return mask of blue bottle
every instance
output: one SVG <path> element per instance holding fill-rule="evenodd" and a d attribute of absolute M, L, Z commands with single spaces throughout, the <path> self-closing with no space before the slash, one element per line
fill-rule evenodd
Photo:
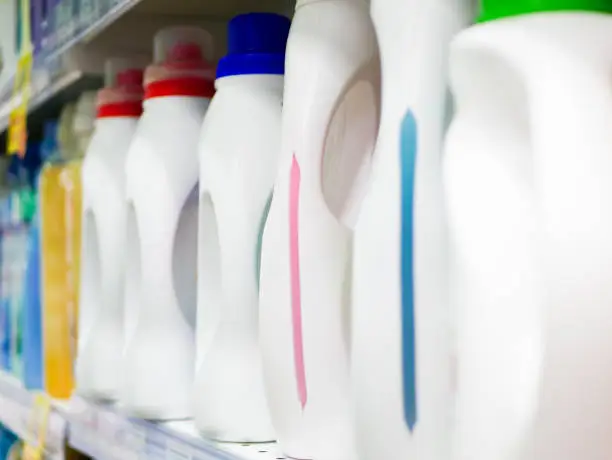
<path fill-rule="evenodd" d="M 24 367 L 24 385 L 30 390 L 43 390 L 43 361 L 42 338 L 41 282 L 40 269 L 40 260 L 41 256 L 40 249 L 39 214 L 36 212 L 29 229 L 28 240 L 28 250 L 23 307 L 23 330 L 22 339 Z"/>

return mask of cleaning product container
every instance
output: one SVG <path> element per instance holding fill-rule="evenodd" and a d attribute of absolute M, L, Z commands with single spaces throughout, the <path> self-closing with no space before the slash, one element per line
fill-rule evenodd
<path fill-rule="evenodd" d="M 459 34 L 452 43 L 450 62 L 451 84 L 456 103 L 456 113 L 447 137 L 445 153 L 445 182 L 452 253 L 451 298 L 458 317 L 458 352 L 457 459 L 581 459 L 602 460 L 610 458 L 612 426 L 610 388 L 612 380 L 612 286 L 608 269 L 612 264 L 612 113 L 612 3 L 594 0 L 502 1 L 483 1 L 479 24 Z"/>
<path fill-rule="evenodd" d="M 360 454 L 364 460 L 377 460 L 383 458 L 413 458 L 423 460 L 446 460 L 451 458 L 452 382 L 452 335 L 450 310 L 448 305 L 446 233 L 442 183 L 442 143 L 451 107 L 447 85 L 447 65 L 450 40 L 472 17 L 471 0 L 434 0 L 430 1 L 372 0 L 371 9 L 380 48 L 382 65 L 382 102 L 381 125 L 373 165 L 371 183 L 355 230 L 354 251 L 352 364 L 356 431 Z"/>
<path fill-rule="evenodd" d="M 125 159 L 142 110 L 142 91 L 143 64 L 134 59 L 113 58 L 106 62 L 106 87 L 98 92 L 95 130 L 82 167 L 83 202 L 80 298 L 78 352 L 76 368 L 77 390 L 82 396 L 104 400 L 114 400 L 118 397 L 121 375 L 117 370 L 122 365 L 124 334 L 124 269 L 126 249 Z"/>
<path fill-rule="evenodd" d="M 378 128 L 380 69 L 375 33 L 367 6 L 360 0 L 298 0 L 287 47 L 280 165 L 270 211 L 263 237 L 260 294 L 260 336 L 268 399 L 275 428 L 284 454 L 294 458 L 324 460 L 353 460 L 357 458 L 352 431 L 349 374 L 351 264 L 352 230 L 369 173 L 369 166 Z"/>
<path fill-rule="evenodd" d="M 81 238 L 81 161 L 77 152 L 74 128 L 75 104 L 68 104 L 63 108 L 58 127 L 58 143 L 57 154 L 48 158 L 40 173 L 38 184 L 38 205 L 40 222 L 41 284 L 42 334 L 44 391 L 56 399 L 67 399 L 71 397 L 74 389 L 74 366 L 77 345 Z"/>
<path fill-rule="evenodd" d="M 127 414 L 144 418 L 165 420 L 185 418 L 193 415 L 192 401 L 196 351 L 195 334 L 197 303 L 198 155 L 198 140 L 204 115 L 214 91 L 214 70 L 211 65 L 212 39 L 207 31 L 196 28 L 182 27 L 162 30 L 155 37 L 155 63 L 146 69 L 144 110 L 126 159 L 127 201 L 127 255 L 125 295 L 125 336 L 127 341 L 122 373 L 125 377 L 119 402 Z"/>
<path fill-rule="evenodd" d="M 281 116 L 285 48 L 290 22 L 286 17 L 261 12 L 236 16 L 229 24 L 229 53 L 220 61 L 217 71 L 216 92 L 206 116 L 200 138 L 200 191 L 198 327 L 199 368 L 196 380 L 196 421 L 199 431 L 208 437 L 226 441 L 242 442 L 275 440 L 264 392 L 258 332 L 259 241 L 277 171 L 280 151 Z"/>
<path fill-rule="evenodd" d="M 34 212 L 28 231 L 28 255 L 25 279 L 26 285 L 24 294 L 23 343 L 24 367 L 24 386 L 31 391 L 41 391 L 44 387 L 43 323 L 41 270 L 42 262 L 40 226 L 39 195 L 38 190 L 39 178 L 38 174 L 33 178 L 32 193 Z M 40 146 L 40 154 L 39 161 L 43 162 L 57 153 L 57 121 L 45 121 L 43 139 Z"/>
<path fill-rule="evenodd" d="M 41 298 L 41 279 L 40 272 L 41 264 L 39 212 L 36 212 L 29 227 L 28 232 L 27 264 L 25 278 L 23 324 L 23 369 L 24 386 L 31 391 L 41 391 L 43 387 L 42 317 Z"/>

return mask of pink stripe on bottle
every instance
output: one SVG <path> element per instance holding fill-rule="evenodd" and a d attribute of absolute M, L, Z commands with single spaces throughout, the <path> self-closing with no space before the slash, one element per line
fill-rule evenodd
<path fill-rule="evenodd" d="M 302 409 L 305 407 L 307 400 L 307 393 L 304 358 L 302 326 L 301 303 L 300 265 L 299 254 L 299 234 L 298 230 L 299 214 L 299 195 L 301 176 L 300 168 L 294 154 L 292 161 L 290 176 L 289 210 L 290 254 L 291 290 L 293 336 L 294 362 L 298 393 Z"/>

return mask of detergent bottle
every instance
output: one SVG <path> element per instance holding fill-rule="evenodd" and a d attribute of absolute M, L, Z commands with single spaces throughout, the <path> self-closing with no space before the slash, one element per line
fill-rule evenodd
<path fill-rule="evenodd" d="M 186 418 L 193 415 L 193 389 L 196 350 L 195 335 L 197 304 L 198 173 L 198 140 L 205 113 L 214 92 L 214 70 L 210 63 L 212 52 L 212 38 L 206 30 L 189 27 L 163 29 L 156 35 L 154 47 L 155 63 L 146 68 L 144 80 L 145 90 L 144 109 L 126 158 L 127 242 L 125 300 L 125 333 L 126 347 L 122 373 L 124 377 L 119 403 L 127 414 L 149 419 L 165 420 Z"/>
<path fill-rule="evenodd" d="M 268 13 L 252 13 L 235 17 L 229 24 L 229 52 L 220 62 L 217 70 L 216 93 L 205 118 L 200 141 L 200 188 L 198 340 L 202 347 L 196 383 L 196 423 L 200 432 L 215 439 L 238 442 L 270 441 L 275 439 L 264 391 L 258 335 L 258 291 L 259 241 L 277 171 L 280 151 L 281 117 L 285 48 L 290 22 L 286 17 Z"/>
<path fill-rule="evenodd" d="M 458 318 L 457 417 L 457 460 L 513 459 L 530 460 L 609 459 L 612 446 L 612 401 L 609 390 L 612 379 L 612 349 L 610 341 L 612 326 L 612 285 L 608 279 L 612 258 L 612 129 L 612 93 L 609 79 L 612 72 L 612 3 L 599 0 L 576 0 L 516 1 L 486 0 L 481 3 L 479 23 L 459 34 L 452 42 L 450 58 L 450 80 L 457 107 L 446 141 L 444 181 L 446 190 L 451 256 L 451 301 Z"/>
<path fill-rule="evenodd" d="M 43 333 L 42 324 L 43 319 L 42 298 L 41 269 L 42 259 L 41 248 L 39 196 L 39 174 L 32 180 L 34 213 L 28 229 L 28 255 L 25 279 L 26 287 L 24 295 L 24 320 L 23 343 L 24 365 L 24 386 L 31 391 L 41 391 L 44 387 Z M 57 124 L 55 120 L 45 121 L 43 139 L 40 146 L 40 161 L 44 163 L 50 158 L 57 154 Z"/>
<path fill-rule="evenodd" d="M 71 396 L 74 389 L 74 361 L 76 357 L 78 321 L 81 232 L 81 156 L 77 152 L 77 144 L 74 126 L 75 104 L 68 104 L 63 109 L 57 129 L 58 148 L 56 154 L 51 154 L 41 170 L 38 182 L 38 200 L 41 262 L 40 267 L 41 289 L 43 369 L 44 390 L 54 398 L 67 399 Z M 90 96 L 81 96 L 82 100 Z"/>
<path fill-rule="evenodd" d="M 362 459 L 400 458 L 426 460 L 446 460 L 451 458 L 451 441 L 454 401 L 452 370 L 454 365 L 452 317 L 448 301 L 447 274 L 448 270 L 446 229 L 442 182 L 442 154 L 443 138 L 451 113 L 451 103 L 448 88 L 448 52 L 451 38 L 473 19 L 472 0 L 372 0 L 371 9 L 380 48 L 382 67 L 382 101 L 381 124 L 374 158 L 371 183 L 356 227 L 354 245 L 352 379 L 357 440 Z"/>
<path fill-rule="evenodd" d="M 80 295 L 78 354 L 76 368 L 77 390 L 82 396 L 103 400 L 115 400 L 118 396 L 121 375 L 117 370 L 121 365 L 123 356 L 124 312 L 124 266 L 126 249 L 125 160 L 142 108 L 142 65 L 131 59 L 112 58 L 106 62 L 106 86 L 97 94 L 97 116 L 94 133 L 82 167 L 83 201 Z"/>
<path fill-rule="evenodd" d="M 287 44 L 280 163 L 271 206 L 263 238 L 260 289 L 260 334 L 266 386 L 272 418 L 282 450 L 288 457 L 321 460 L 353 460 L 357 458 L 352 429 L 350 393 L 350 305 L 352 258 L 352 232 L 369 175 L 370 163 L 378 129 L 380 88 L 380 65 L 374 28 L 367 5 L 360 0 L 298 0 Z"/>

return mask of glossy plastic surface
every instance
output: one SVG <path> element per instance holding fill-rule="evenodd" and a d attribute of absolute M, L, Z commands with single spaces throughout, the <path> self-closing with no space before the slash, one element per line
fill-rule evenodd
<path fill-rule="evenodd" d="M 609 458 L 612 402 L 608 383 L 612 377 L 612 347 L 610 342 L 612 287 L 606 270 L 612 263 L 612 247 L 609 236 L 612 231 L 612 130 L 612 94 L 608 83 L 612 68 L 612 16 L 577 13 L 539 14 L 474 26 L 455 37 L 451 50 L 451 82 L 457 110 L 448 134 L 445 155 L 445 182 L 452 260 L 452 309 L 458 314 L 457 419 L 458 459 L 525 458 L 567 460 L 579 458 L 602 460 Z"/>
<path fill-rule="evenodd" d="M 263 240 L 260 291 L 260 331 L 268 399 L 281 448 L 289 457 L 322 460 L 352 460 L 357 458 L 352 430 L 349 375 L 350 286 L 352 231 L 367 176 L 378 127 L 379 71 L 378 53 L 374 30 L 367 7 L 361 1 L 329 0 L 298 5 L 292 24 L 287 49 L 281 153 L 278 175 Z"/>

